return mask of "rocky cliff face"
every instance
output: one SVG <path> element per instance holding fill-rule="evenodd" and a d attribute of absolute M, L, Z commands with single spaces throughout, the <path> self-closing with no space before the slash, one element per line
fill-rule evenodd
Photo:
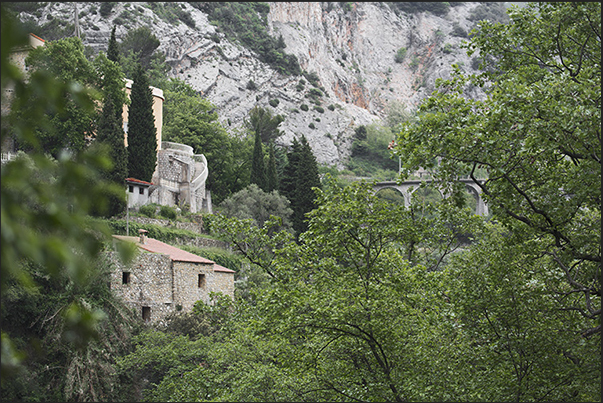
<path fill-rule="evenodd" d="M 458 3 L 442 18 L 427 12 L 416 14 L 395 13 L 390 3 L 370 2 L 355 2 L 348 10 L 339 3 L 319 2 L 271 2 L 267 23 L 269 32 L 276 37 L 282 35 L 286 45 L 285 53 L 296 55 L 303 70 L 316 74 L 324 91 L 322 102 L 323 113 L 314 109 L 307 96 L 310 85 L 306 84 L 304 92 L 295 89 L 302 77 L 283 76 L 258 60 L 255 54 L 239 44 L 229 42 L 222 35 L 219 44 L 211 38 L 217 34 L 215 27 L 209 23 L 207 15 L 186 3 L 180 3 L 195 21 L 195 29 L 183 24 L 168 24 L 142 3 L 116 3 L 110 16 L 105 19 L 91 9 L 100 3 L 51 2 L 42 4 L 36 14 L 21 13 L 22 19 L 35 19 L 41 25 L 48 19 L 58 17 L 73 23 L 76 6 L 85 45 L 97 52 L 106 50 L 114 19 L 124 11 L 136 9 L 127 22 L 128 26 L 118 25 L 116 31 L 118 42 L 130 30 L 144 25 L 150 27 L 161 43 L 159 49 L 164 52 L 171 69 L 170 75 L 182 79 L 198 90 L 216 106 L 223 125 L 233 133 L 240 128 L 250 109 L 258 104 L 286 118 L 280 127 L 284 134 L 277 141 L 282 145 L 289 145 L 294 137 L 305 135 L 314 152 L 318 162 L 343 168 L 350 152 L 354 130 L 359 125 L 384 122 L 389 104 L 402 105 L 411 113 L 420 102 L 434 90 L 436 78 L 449 77 L 452 63 L 457 63 L 467 70 L 471 70 L 471 60 L 459 46 L 464 38 L 451 34 L 455 25 L 469 32 L 474 23 L 468 20 L 469 13 L 480 3 Z M 399 48 L 406 48 L 406 56 L 400 64 L 394 60 Z M 252 90 L 246 87 L 251 79 L 257 87 Z M 275 108 L 268 103 L 275 99 L 280 101 Z M 308 112 L 301 109 L 302 103 L 309 106 Z"/>

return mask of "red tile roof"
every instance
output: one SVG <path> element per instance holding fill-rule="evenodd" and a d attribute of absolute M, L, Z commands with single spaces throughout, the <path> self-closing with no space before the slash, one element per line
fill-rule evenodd
<path fill-rule="evenodd" d="M 148 182 L 133 178 L 126 178 L 126 180 L 125 181 L 129 183 L 135 183 L 149 186 L 153 184 L 149 182 Z"/>
<path fill-rule="evenodd" d="M 217 271 L 231 270 L 217 265 L 212 261 L 194 254 L 154 239 L 146 237 L 145 244 L 139 244 L 139 237 L 113 235 L 113 237 L 122 240 L 133 242 L 140 248 L 153 253 L 159 253 L 168 255 L 173 261 L 191 262 L 214 265 L 214 270 Z"/>
<path fill-rule="evenodd" d="M 215 264 L 214 267 L 214 271 L 218 272 L 235 273 L 235 271 L 222 266 L 217 264 Z"/>

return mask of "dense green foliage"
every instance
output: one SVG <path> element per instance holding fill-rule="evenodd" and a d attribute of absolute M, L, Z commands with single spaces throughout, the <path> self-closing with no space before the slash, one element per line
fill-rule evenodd
<path fill-rule="evenodd" d="M 518 242 L 539 245 L 534 251 L 542 265 L 537 271 L 542 282 L 551 284 L 547 291 L 559 300 L 559 309 L 576 310 L 592 321 L 591 325 L 579 330 L 585 335 L 600 334 L 601 274 L 601 167 L 600 116 L 601 84 L 600 3 L 529 3 L 524 9 L 512 9 L 510 23 L 506 25 L 483 22 L 468 47 L 470 53 L 479 51 L 480 57 L 496 62 L 479 75 L 467 77 L 458 69 L 450 80 L 438 81 L 438 91 L 422 104 L 416 121 L 406 125 L 398 136 L 396 154 L 401 158 L 403 174 L 407 175 L 421 166 L 432 169 L 434 176 L 453 191 L 461 190 L 453 184 L 460 174 L 475 178 L 479 167 L 488 170 L 488 180 L 480 186 L 492 213 L 505 223 Z M 462 92 L 467 85 L 482 86 L 488 95 L 484 101 L 467 99 Z M 550 281 L 561 278 L 567 279 L 564 287 L 553 286 Z"/>
<path fill-rule="evenodd" d="M 256 226 L 262 227 L 267 220 L 272 216 L 278 217 L 282 222 L 278 229 L 291 229 L 291 216 L 293 212 L 290 207 L 290 201 L 276 191 L 268 192 L 264 191 L 255 184 L 252 183 L 247 187 L 232 195 L 221 203 L 219 210 L 219 214 L 229 217 L 233 217 L 241 219 L 252 219 Z"/>
<path fill-rule="evenodd" d="M 278 190 L 280 181 L 278 171 L 276 157 L 276 153 L 274 141 L 270 141 L 268 145 L 268 159 L 266 167 L 266 186 L 265 191 L 270 192 L 274 190 Z"/>
<path fill-rule="evenodd" d="M 96 142 L 106 147 L 112 164 L 111 168 L 106 171 L 103 176 L 109 181 L 118 186 L 123 186 L 125 180 L 128 172 L 127 163 L 127 150 L 124 143 L 124 132 L 115 115 L 115 109 L 113 100 L 110 95 L 104 99 L 103 108 L 98 125 Z M 120 197 L 110 197 L 110 201 L 106 214 L 109 217 L 115 216 L 125 210 L 126 206 L 126 195 L 124 194 Z"/>
<path fill-rule="evenodd" d="M 236 271 L 236 301 L 216 293 L 208 305 L 198 301 L 191 312 L 175 312 L 165 324 L 140 331 L 139 324 L 106 287 L 109 266 L 98 255 L 109 233 L 125 234 L 126 220 L 91 220 L 87 213 L 102 206 L 111 187 L 99 174 L 112 166 L 101 147 L 53 160 L 36 144 L 37 129 L 69 92 L 78 106 L 93 111 L 94 103 L 88 92 L 39 70 L 27 84 L 6 58 L 8 48 L 27 39 L 2 13 L 2 90 L 14 82 L 14 107 L 22 107 L 34 93 L 43 94 L 29 119 L 2 118 L 2 141 L 12 134 L 34 151 L 2 166 L 2 305 L 2 399 L 28 401 L 546 401 L 601 401 L 600 260 L 600 3 L 531 3 L 524 9 L 513 11 L 508 26 L 482 22 L 467 46 L 485 62 L 483 74 L 466 77 L 459 71 L 438 85 L 438 90 L 422 104 L 415 120 L 397 113 L 389 127 L 358 130 L 358 149 L 371 150 L 396 128 L 393 157 L 402 163 L 402 180 L 420 167 L 429 168 L 449 198 L 438 197 L 434 188 L 420 188 L 422 201 L 406 207 L 393 197 L 379 197 L 367 181 L 343 185 L 327 175 L 321 183 L 307 139 L 294 140 L 286 157 L 276 148 L 274 156 L 288 163 L 281 175 L 281 196 L 248 185 L 254 140 L 248 134 L 232 140 L 217 122 L 214 107 L 187 86 L 175 80 L 166 85 L 166 128 L 172 140 L 192 145 L 197 153 L 210 154 L 219 164 L 212 184 L 230 210 L 209 215 L 212 235 L 230 243 L 233 253 L 184 247 Z M 486 218 L 473 214 L 454 179 L 488 173 L 482 189 L 493 214 Z M 147 224 L 148 236 L 175 244 L 200 234 Z M 483 86 L 488 96 L 481 101 L 468 99 L 463 92 L 467 85 Z M 295 201 L 291 231 L 285 227 L 283 208 L 287 200 Z M 113 126 L 106 110 L 98 128 Z M 259 13 L 266 12 L 264 3 L 255 3 Z M 130 232 L 141 227 L 129 222 Z"/>
<path fill-rule="evenodd" d="M 12 113 L 2 118 L 2 143 L 14 135 L 20 144 L 31 146 L 30 153 L 2 164 L 1 199 L 1 308 L 2 328 L 1 391 L 3 399 L 33 401 L 110 399 L 114 381 L 111 365 L 115 357 L 124 353 L 132 323 L 107 288 L 102 263 L 98 259 L 104 242 L 111 235 L 108 227 L 92 221 L 89 215 L 90 210 L 104 211 L 108 194 L 123 195 L 123 187 L 115 188 L 98 174 L 111 165 L 105 151 L 94 146 L 55 160 L 47 155 L 36 137 L 40 129 L 49 127 L 54 113 L 60 112 L 67 96 L 83 114 L 94 112 L 94 94 L 70 79 L 52 74 L 45 69 L 33 70 L 26 81 L 18 68 L 9 62 L 8 53 L 15 48 L 29 43 L 27 32 L 5 13 L 2 5 L 1 65 L 2 83 L 2 104 L 21 111 L 23 119 L 16 119 Z M 24 109 L 35 98 L 35 108 Z M 9 100 L 6 88 L 14 89 Z"/>
<path fill-rule="evenodd" d="M 153 112 L 153 97 L 147 76 L 141 65 L 138 65 L 132 85 L 130 99 L 131 103 L 128 112 L 128 128 L 127 132 L 128 152 L 128 176 L 134 178 L 145 181 L 150 182 L 154 173 L 157 160 L 157 134 Z"/>
<path fill-rule="evenodd" d="M 305 231 L 307 224 L 305 215 L 316 207 L 314 196 L 314 188 L 320 188 L 321 184 L 316 159 L 306 138 L 302 135 L 301 140 L 293 139 L 290 150 L 287 155 L 288 162 L 285 168 L 281 179 L 279 191 L 284 196 L 290 201 L 293 212 L 292 218 L 294 231 L 298 235 Z"/>
<path fill-rule="evenodd" d="M 265 164 L 264 152 L 260 135 L 257 131 L 254 134 L 254 146 L 251 167 L 250 180 L 250 184 L 255 184 L 261 189 L 265 191 L 267 188 L 266 163 Z"/>
<path fill-rule="evenodd" d="M 282 133 L 278 128 L 279 124 L 284 121 L 284 117 L 280 115 L 273 116 L 272 111 L 257 105 L 248 112 L 248 117 L 245 121 L 245 127 L 250 130 L 260 135 L 263 144 L 267 144 L 271 141 L 279 137 Z"/>
<path fill-rule="evenodd" d="M 352 149 L 352 153 L 351 158 L 348 164 L 348 168 L 356 173 L 360 176 L 373 176 L 375 169 L 388 170 L 395 174 L 398 169 L 398 163 L 397 158 L 393 160 L 387 147 L 394 137 L 394 135 L 389 128 L 376 125 L 356 127 Z"/>
<path fill-rule="evenodd" d="M 79 107 L 78 102 L 71 93 L 63 93 L 60 102 L 55 110 L 48 111 L 48 125 L 40 125 L 36 122 L 30 122 L 29 125 L 35 127 L 37 132 L 36 137 L 41 144 L 43 150 L 55 157 L 67 149 L 73 152 L 82 151 L 87 145 L 88 139 L 94 136 L 94 130 L 98 112 L 93 108 L 86 109 Z M 86 59 L 82 42 L 77 38 L 67 38 L 52 42 L 32 50 L 27 57 L 26 64 L 33 70 L 44 71 L 64 83 L 73 82 L 88 88 L 97 88 L 97 73 L 92 62 Z M 26 120 L 38 115 L 36 111 L 43 102 L 40 98 L 46 95 L 33 92 L 28 102 L 22 107 L 13 109 L 12 113 L 17 115 L 15 119 Z M 20 143 L 18 148 L 26 150 L 30 149 L 30 144 Z M 96 99 L 101 95 L 92 93 Z"/>
<path fill-rule="evenodd" d="M 119 64 L 120 63 L 120 59 L 119 44 L 118 44 L 115 36 L 116 26 L 114 25 L 112 29 L 111 34 L 108 45 L 107 52 L 107 58 L 110 60 Z"/>

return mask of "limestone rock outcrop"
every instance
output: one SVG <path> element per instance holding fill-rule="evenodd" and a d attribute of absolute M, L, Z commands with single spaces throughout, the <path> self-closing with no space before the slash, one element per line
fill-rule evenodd
<path fill-rule="evenodd" d="M 233 133 L 241 127 L 250 110 L 257 104 L 285 117 L 280 127 L 284 134 L 277 141 L 280 145 L 289 146 L 293 138 L 305 135 L 319 163 L 343 168 L 350 154 L 354 130 L 360 125 L 385 122 L 390 104 L 398 104 L 411 113 L 434 90 L 436 79 L 449 77 L 453 62 L 470 72 L 475 64 L 460 46 L 465 37 L 453 35 L 454 28 L 469 32 L 475 23 L 469 20 L 470 12 L 481 3 L 470 2 L 455 3 L 443 18 L 427 12 L 411 14 L 395 11 L 390 3 L 374 2 L 337 3 L 331 2 L 271 2 L 267 22 L 269 33 L 275 37 L 282 36 L 286 45 L 285 52 L 296 56 L 303 70 L 316 75 L 324 92 L 321 98 L 321 110 L 313 108 L 306 95 L 310 87 L 307 83 L 304 92 L 296 88 L 302 76 L 284 76 L 260 61 L 252 51 L 229 41 L 210 23 L 207 15 L 188 3 L 179 3 L 195 23 L 194 29 L 182 23 L 168 23 L 143 3 L 116 3 L 110 16 L 105 18 L 95 11 L 99 3 L 50 2 L 41 4 L 41 9 L 35 15 L 22 12 L 21 19 L 35 19 L 41 24 L 51 18 L 73 19 L 75 3 L 85 44 L 95 52 L 106 51 L 114 19 L 128 9 L 127 26 L 117 24 L 116 35 L 119 42 L 130 29 L 147 25 L 160 41 L 159 49 L 164 53 L 171 69 L 169 75 L 183 79 L 215 105 L 222 124 Z M 395 60 L 396 52 L 401 48 L 406 48 L 406 57 L 401 63 Z M 279 100 L 277 107 L 270 106 L 269 100 Z M 254 89 L 246 88 L 250 79 L 255 85 Z M 301 108 L 302 103 L 310 106 L 306 112 Z M 468 94 L 476 98 L 481 94 Z"/>

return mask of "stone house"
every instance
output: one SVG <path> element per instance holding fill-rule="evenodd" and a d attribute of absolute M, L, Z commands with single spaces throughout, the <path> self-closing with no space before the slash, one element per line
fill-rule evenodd
<path fill-rule="evenodd" d="M 190 312 L 196 302 L 200 300 L 209 305 L 211 292 L 220 292 L 234 299 L 234 271 L 219 265 L 210 260 L 148 237 L 145 230 L 139 230 L 139 237 L 113 235 L 115 250 L 117 242 L 134 242 L 140 251 L 130 264 L 126 265 L 119 259 L 118 251 L 106 252 L 115 269 L 111 274 L 111 289 L 140 313 L 140 317 L 150 323 L 161 322 L 168 314 L 179 311 Z"/>

